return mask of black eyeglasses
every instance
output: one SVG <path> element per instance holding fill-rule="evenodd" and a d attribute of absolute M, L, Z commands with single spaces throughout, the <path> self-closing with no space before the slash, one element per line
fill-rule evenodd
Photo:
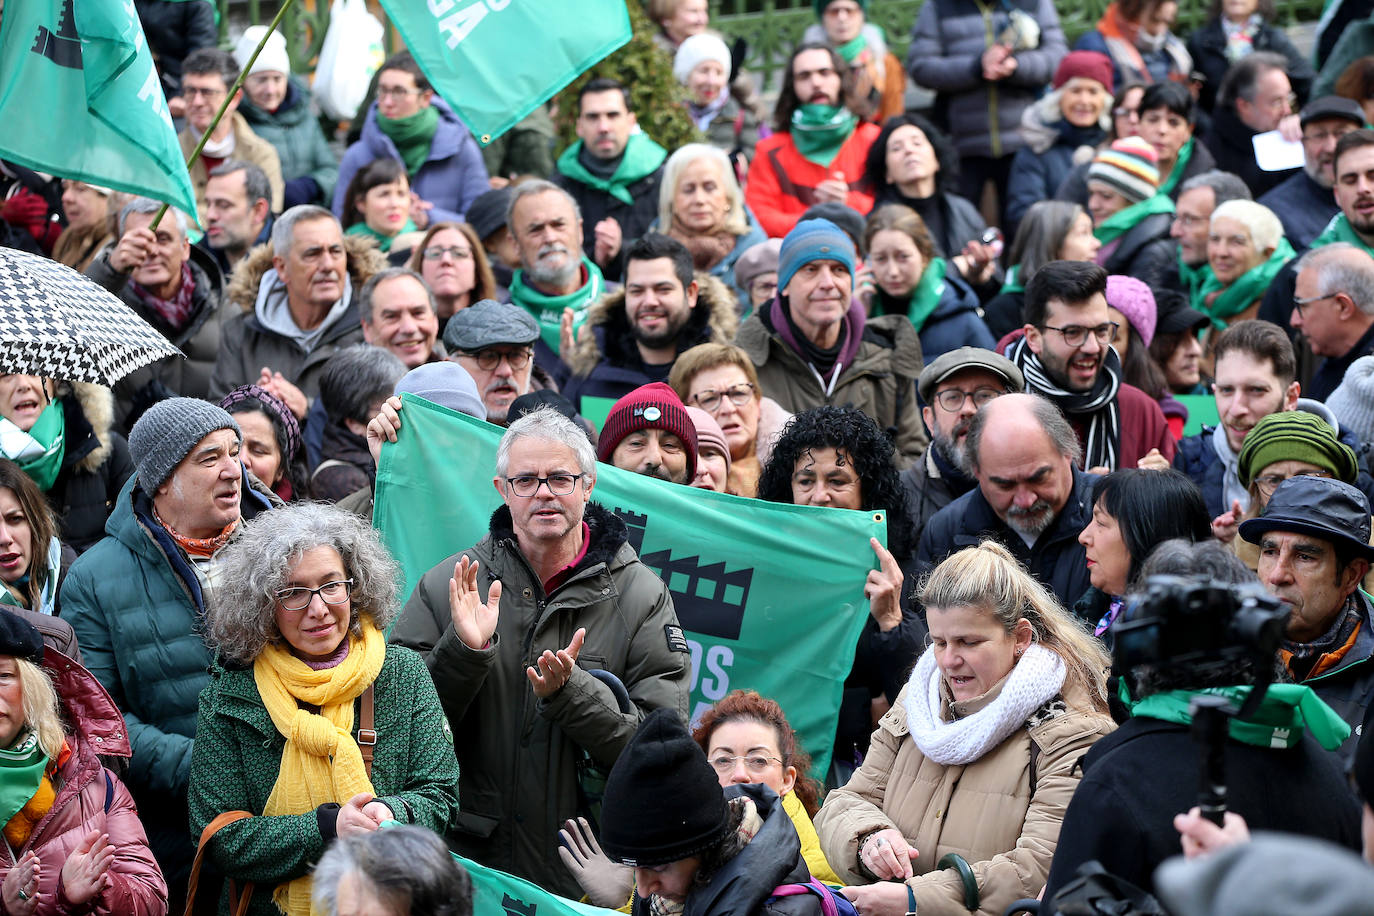
<path fill-rule="evenodd" d="M 302 610 L 308 607 L 317 593 L 325 603 L 331 605 L 339 605 L 348 601 L 354 580 L 351 578 L 327 582 L 316 588 L 294 587 L 279 589 L 272 596 L 286 610 Z"/>
<path fill-rule="evenodd" d="M 971 398 L 976 408 L 980 408 L 1004 393 L 1002 390 L 985 386 L 968 392 L 955 388 L 946 389 L 936 393 L 935 400 L 941 408 L 949 412 L 956 412 L 962 408 L 966 400 Z"/>
<path fill-rule="evenodd" d="M 1294 307 L 1299 317 L 1305 317 L 1303 310 L 1307 307 L 1323 300 L 1335 298 L 1340 292 L 1304 298 L 1294 296 L 1293 301 Z"/>
<path fill-rule="evenodd" d="M 522 475 L 505 478 L 513 493 L 518 497 L 529 498 L 535 496 L 541 485 L 546 485 L 550 493 L 555 496 L 564 496 L 572 493 L 583 476 L 563 473 L 542 477 L 531 475 Z"/>
<path fill-rule="evenodd" d="M 754 399 L 755 387 L 752 383 L 738 383 L 726 389 L 705 389 L 691 396 L 690 400 L 697 406 L 709 413 L 715 414 L 720 407 L 723 398 L 728 398 L 732 404 L 738 407 L 742 406 Z"/>
<path fill-rule="evenodd" d="M 504 352 L 491 349 L 484 349 L 476 352 L 464 352 L 464 355 L 475 360 L 479 368 L 484 371 L 494 371 L 503 359 L 509 364 L 512 370 L 519 371 L 528 365 L 532 356 L 532 350 L 526 349 Z"/>
<path fill-rule="evenodd" d="M 1119 328 L 1119 324 L 1114 321 L 1091 328 L 1075 325 L 1060 328 L 1046 325 L 1041 326 L 1042 330 L 1050 330 L 1060 332 L 1067 346 L 1078 347 L 1085 343 L 1090 332 L 1101 344 L 1109 344 L 1114 338 Z"/>

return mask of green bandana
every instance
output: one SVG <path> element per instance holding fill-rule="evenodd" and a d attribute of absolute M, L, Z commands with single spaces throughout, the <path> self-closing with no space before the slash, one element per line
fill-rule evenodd
<path fill-rule="evenodd" d="M 394 241 L 398 237 L 406 233 L 418 231 L 418 228 L 409 217 L 406 222 L 395 235 L 391 236 L 384 235 L 374 230 L 363 221 L 354 224 L 345 231 L 345 235 L 366 236 L 374 239 L 377 243 L 379 250 L 384 253 L 389 252 Z"/>
<path fill-rule="evenodd" d="M 604 291 L 604 282 L 601 272 L 594 263 L 584 256 L 581 267 L 587 272 L 588 282 L 572 293 L 561 296 L 548 296 L 526 284 L 523 278 L 523 270 L 515 271 L 509 290 L 512 303 L 524 308 L 539 322 L 542 340 L 554 353 L 559 353 L 562 315 L 565 308 L 572 308 L 574 312 L 573 337 L 586 320 L 588 308 L 597 301 Z"/>
<path fill-rule="evenodd" d="M 1268 687 L 1259 707 L 1250 719 L 1242 720 L 1233 717 L 1228 720 L 1230 737 L 1242 743 L 1265 748 L 1291 748 L 1298 744 L 1305 727 L 1327 751 L 1336 751 L 1351 732 L 1350 726 L 1309 687 L 1295 684 L 1273 684 Z M 1152 695 L 1138 701 L 1133 700 L 1123 678 L 1118 689 L 1121 699 L 1130 708 L 1132 716 L 1141 716 L 1190 726 L 1192 718 L 1189 708 L 1192 697 L 1199 694 L 1219 695 L 1229 700 L 1239 709 L 1253 688 L 1247 686 L 1212 688 L 1198 691 L 1178 690 Z"/>
<path fill-rule="evenodd" d="M 829 166 L 854 130 L 857 120 L 853 113 L 842 106 L 807 104 L 798 107 L 792 114 L 790 134 L 799 153 L 808 160 L 823 167 Z"/>
<path fill-rule="evenodd" d="M 1222 330 L 1227 326 L 1226 320 L 1243 311 L 1262 296 L 1282 267 L 1295 256 L 1295 251 L 1286 238 L 1281 238 L 1275 250 L 1267 260 L 1243 274 L 1227 287 L 1213 275 L 1208 276 L 1193 301 L 1193 307 L 1210 317 L 1214 329 Z M 1211 304 L 1207 304 L 1207 296 L 1216 291 L 1220 291 Z"/>
<path fill-rule="evenodd" d="M 1020 264 L 1011 267 L 1006 273 L 1004 283 L 1000 291 L 1004 294 L 1020 293 L 1025 291 L 1025 285 L 1020 279 L 1019 270 Z"/>
<path fill-rule="evenodd" d="M 608 178 L 598 176 L 589 171 L 578 158 L 583 145 L 580 140 L 570 146 L 558 159 L 557 170 L 566 177 L 608 194 L 626 205 L 633 205 L 634 199 L 627 187 L 652 174 L 663 164 L 667 156 L 666 150 L 643 133 L 630 135 L 616 171 Z"/>
<path fill-rule="evenodd" d="M 45 493 L 51 489 L 61 468 L 65 447 L 65 414 L 60 403 L 53 401 L 47 406 L 29 431 L 25 432 L 7 419 L 0 418 L 0 454 L 16 463 Z"/>
<path fill-rule="evenodd" d="M 37 734 L 30 730 L 10 748 L 0 748 L 0 827 L 7 823 L 32 799 L 39 789 L 49 761 L 38 742 Z"/>
<path fill-rule="evenodd" d="M 1194 139 L 1190 138 L 1180 149 L 1175 163 L 1167 179 L 1159 186 L 1158 193 L 1165 196 L 1171 195 L 1185 171 L 1192 157 L 1194 148 Z"/>
<path fill-rule="evenodd" d="M 853 39 L 843 44 L 836 46 L 835 49 L 845 61 L 847 63 L 853 64 L 857 58 L 861 55 L 867 46 L 867 42 L 861 30 L 859 34 Z"/>
<path fill-rule="evenodd" d="M 1311 243 L 1310 248 L 1314 249 L 1335 242 L 1346 242 L 1374 256 L 1374 250 L 1350 225 L 1344 213 L 1337 213 L 1328 224 L 1321 234 Z"/>
<path fill-rule="evenodd" d="M 1178 261 L 1178 267 L 1180 279 L 1188 295 L 1190 303 L 1195 303 L 1199 300 L 1201 289 L 1213 276 L 1210 264 L 1204 261 L 1200 266 L 1193 267 L 1183 262 L 1181 252 Z"/>
<path fill-rule="evenodd" d="M 947 286 L 945 280 L 947 265 L 943 258 L 935 258 L 925 269 L 919 281 L 910 293 L 907 316 L 913 326 L 918 333 L 922 330 L 925 323 L 936 309 Z"/>
<path fill-rule="evenodd" d="M 1110 216 L 1094 229 L 1094 235 L 1104 245 L 1114 241 L 1149 216 L 1157 214 L 1171 214 L 1175 211 L 1173 201 L 1163 193 L 1158 193 L 1145 200 L 1128 206 Z"/>
<path fill-rule="evenodd" d="M 392 141 L 400 154 L 408 175 L 413 177 L 425 162 L 429 154 L 439 118 L 439 110 L 430 104 L 411 116 L 397 119 L 390 119 L 378 113 L 377 122 L 381 132 Z"/>

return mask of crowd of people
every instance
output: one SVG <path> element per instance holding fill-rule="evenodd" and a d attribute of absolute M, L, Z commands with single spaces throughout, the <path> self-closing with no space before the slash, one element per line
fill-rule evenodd
<path fill-rule="evenodd" d="M 1374 857 L 1374 739 L 1361 738 L 1374 691 L 1374 171 L 1374 58 L 1321 50 L 1327 69 L 1295 50 L 1266 0 L 1225 0 L 1191 36 L 1175 35 L 1176 0 L 1116 0 L 1070 49 L 1051 0 L 926 0 L 899 60 L 864 0 L 814 0 L 815 21 L 786 60 L 771 113 L 737 43 L 712 30 L 707 0 L 645 0 L 656 49 L 700 138 L 668 150 L 640 127 L 625 82 L 598 75 L 564 98 L 577 140 L 557 151 L 546 106 L 484 150 L 407 50 L 385 59 L 346 139 L 323 122 L 283 38 L 254 25 L 228 50 L 216 47 L 206 3 L 137 1 L 185 153 L 207 138 L 190 169 L 197 213 L 0 161 L 0 242 L 62 262 L 122 302 L 180 351 L 104 386 L 7 370 L 0 379 L 0 821 L 10 854 L 0 866 L 0 913 L 13 914 L 197 912 L 471 914 L 476 888 L 452 852 L 564 896 L 642 915 L 999 913 L 1029 897 L 1053 914 L 1091 861 L 1184 912 L 1228 912 L 1211 896 L 1226 873 L 1300 874 L 1275 843 L 1335 882 L 1374 882 L 1334 846 Z M 804 748 L 777 699 L 743 688 L 695 705 L 695 660 L 666 579 L 640 559 L 636 532 L 594 492 L 607 465 L 745 512 L 753 501 L 882 513 L 887 539 L 828 545 L 872 567 L 851 589 L 864 618 L 834 710 L 834 743 Z M 416 438 L 403 393 L 499 428 L 495 465 L 461 470 L 492 482 L 501 502 L 475 544 L 442 544 L 412 590 L 373 524 L 382 452 Z M 1192 665 L 1123 664 L 1158 575 L 1280 601 L 1287 618 L 1265 656 Z M 1198 814 L 1192 724 L 1203 694 L 1234 702 L 1225 758 L 1230 812 L 1220 825 Z M 1322 913 L 1277 895 L 1243 911 Z M 1268 148 L 1286 145 L 1303 167 L 1273 171 Z"/>

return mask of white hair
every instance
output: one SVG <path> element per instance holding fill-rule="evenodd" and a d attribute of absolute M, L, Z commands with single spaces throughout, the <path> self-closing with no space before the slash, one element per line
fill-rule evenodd
<path fill-rule="evenodd" d="M 682 174 L 689 165 L 700 158 L 710 159 L 716 164 L 727 196 L 728 210 L 720 228 L 740 237 L 748 231 L 748 221 L 742 192 L 727 154 L 719 148 L 703 143 L 689 143 L 677 149 L 666 161 L 659 194 L 658 231 L 667 234 L 671 229 L 673 218 L 673 202 Z"/>
<path fill-rule="evenodd" d="M 1213 210 L 1208 228 L 1214 227 L 1218 219 L 1228 218 L 1237 221 L 1246 227 L 1250 235 L 1252 246 L 1259 252 L 1271 251 L 1276 248 L 1284 233 L 1282 223 L 1274 212 L 1265 206 L 1250 200 L 1233 199 L 1219 205 Z"/>

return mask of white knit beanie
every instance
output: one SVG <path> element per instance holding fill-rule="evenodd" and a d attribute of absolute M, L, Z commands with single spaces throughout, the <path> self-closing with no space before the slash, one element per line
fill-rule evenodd
<path fill-rule="evenodd" d="M 281 33 L 274 31 L 267 41 L 258 57 L 249 71 L 249 75 L 267 71 L 275 71 L 290 75 L 290 63 L 285 39 Z M 233 56 L 239 67 L 243 68 L 257 46 L 266 30 L 267 26 L 255 25 L 246 29 L 234 47 Z"/>
<path fill-rule="evenodd" d="M 685 85 L 690 74 L 699 64 L 709 60 L 714 60 L 720 63 L 728 79 L 731 68 L 731 54 L 724 41 L 718 36 L 703 32 L 691 36 L 684 40 L 676 52 L 673 65 L 673 75 L 679 83 Z"/>
<path fill-rule="evenodd" d="M 1353 362 L 1348 369 L 1341 384 L 1327 397 L 1325 404 L 1337 418 L 1342 428 L 1351 432 L 1361 444 L 1374 442 L 1374 356 L 1363 356 Z"/>

